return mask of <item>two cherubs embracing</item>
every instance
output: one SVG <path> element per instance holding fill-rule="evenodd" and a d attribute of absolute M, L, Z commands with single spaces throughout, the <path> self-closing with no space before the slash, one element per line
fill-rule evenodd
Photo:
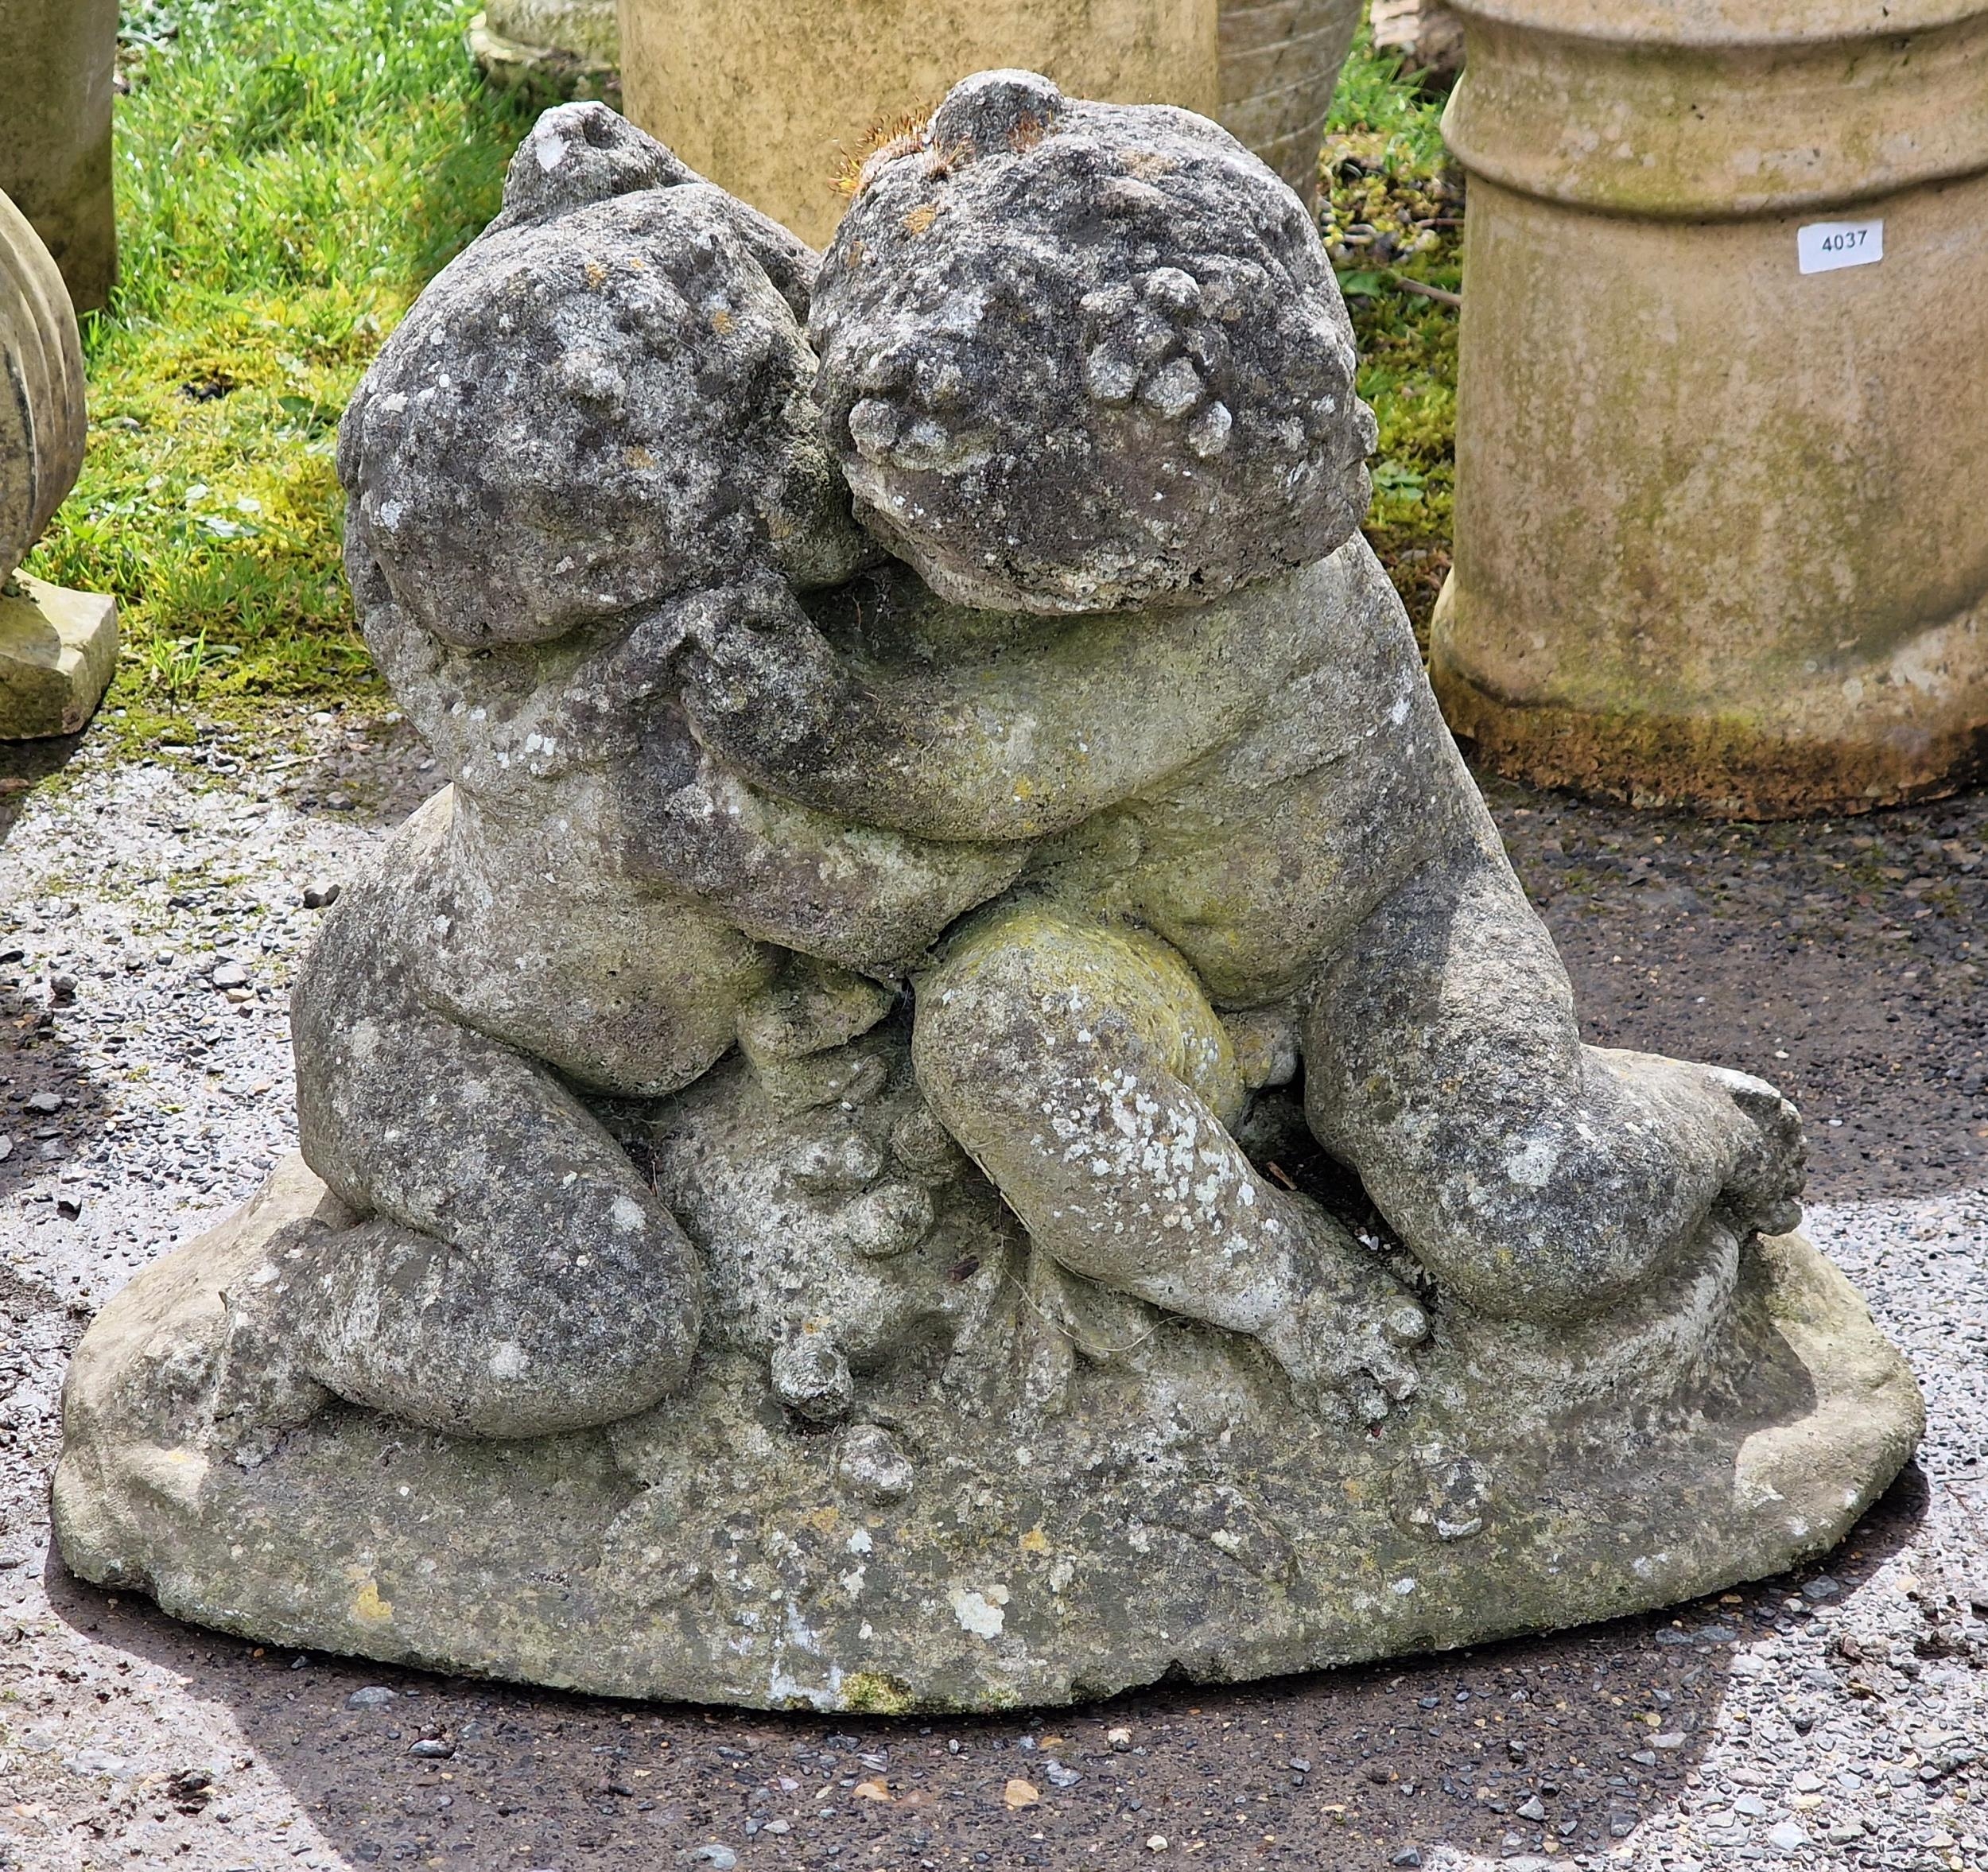
<path fill-rule="evenodd" d="M 1260 1343 L 1307 1402 L 1336 1392 L 1372 1418 L 1411 1389 L 1425 1307 L 1316 1204 L 1264 1177 L 1231 1135 L 1254 1093 L 1302 1075 L 1305 1115 L 1428 1273 L 1439 1303 L 1520 1320 L 1591 1315 L 1654 1280 L 1712 1219 L 1738 1235 L 1791 1225 L 1801 1155 L 1793 1113 L 1759 1081 L 1580 1044 L 1566 978 L 1436 710 L 1401 606 L 1359 533 L 1374 422 L 1355 394 L 1353 335 L 1311 221 L 1295 195 L 1222 130 L 1186 111 L 1067 101 L 1046 79 L 1010 71 L 966 80 L 920 130 L 872 157 L 833 247 L 817 257 L 596 105 L 548 112 L 518 155 L 499 221 L 423 296 L 355 398 L 340 439 L 353 578 L 375 656 L 454 781 L 329 922 L 297 992 L 300 1117 L 306 1158 L 359 1220 L 289 1239 L 281 1324 L 304 1371 L 340 1395 L 462 1435 L 534 1435 L 629 1416 L 684 1384 L 700 1334 L 697 1251 L 585 1101 L 662 1097 L 696 1080 L 808 969 L 835 1039 L 850 1039 L 911 986 L 918 1086 L 1046 1255 L 1079 1276 Z"/>

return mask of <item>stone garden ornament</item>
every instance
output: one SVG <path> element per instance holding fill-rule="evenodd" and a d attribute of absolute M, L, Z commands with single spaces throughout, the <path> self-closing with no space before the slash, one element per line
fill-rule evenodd
<path fill-rule="evenodd" d="M 71 590 L 21 572 L 21 565 L 75 484 L 83 465 L 88 429 L 80 336 L 70 296 L 49 249 L 6 193 L 0 192 L 0 740 L 35 740 L 76 734 L 88 722 L 115 670 L 118 637 L 116 604 L 110 596 Z"/>
<path fill-rule="evenodd" d="M 1988 776 L 1988 0 L 1811 0 L 1786 6 L 1712 0 L 1454 0 L 1473 43 L 1444 130 L 1470 180 L 1457 436 L 1455 567 L 1432 624 L 1431 671 L 1447 716 L 1484 764 L 1536 783 L 1745 818 L 1845 814 L 1954 793 Z"/>
<path fill-rule="evenodd" d="M 596 104 L 548 112 L 518 153 L 499 219 L 425 293 L 361 386 L 341 432 L 351 574 L 373 654 L 452 779 L 330 914 L 294 995 L 301 1153 L 221 1227 L 139 1276 L 92 1326 L 71 1377 L 56 1514 L 70 1566 L 194 1620 L 278 1642 L 617 1694 L 878 1711 L 1062 1703 L 1178 1673 L 1213 1681 L 1461 1644 L 1654 1606 L 1780 1568 L 1831 1546 L 1906 1460 L 1922 1426 L 1915 1385 L 1847 1284 L 1799 1235 L 1800 1120 L 1770 1086 L 1735 1073 L 1580 1044 L 1567 979 L 1435 707 L 1402 608 L 1360 533 L 1373 431 L 1339 293 L 1298 197 L 1222 130 L 1184 110 L 1076 103 L 1034 74 L 997 71 L 957 86 L 926 126 L 876 153 L 833 247 L 820 257 Z"/>

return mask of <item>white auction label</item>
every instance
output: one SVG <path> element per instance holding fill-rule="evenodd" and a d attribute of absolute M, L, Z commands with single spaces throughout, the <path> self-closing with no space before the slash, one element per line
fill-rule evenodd
<path fill-rule="evenodd" d="M 1874 263 L 1882 260 L 1884 250 L 1884 223 L 1881 219 L 1869 221 L 1817 223 L 1803 226 L 1798 230 L 1798 254 L 1800 273 L 1808 274 Z"/>

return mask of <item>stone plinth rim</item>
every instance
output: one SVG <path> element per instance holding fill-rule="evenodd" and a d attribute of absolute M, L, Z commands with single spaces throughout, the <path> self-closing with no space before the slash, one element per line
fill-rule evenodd
<path fill-rule="evenodd" d="M 1664 0 L 1450 0 L 1454 10 L 1466 20 L 1603 45 L 1644 47 L 1661 45 L 1697 51 L 1755 51 L 1836 44 L 1848 40 L 1905 37 L 1988 17 L 1982 0 L 1897 0 L 1884 10 L 1843 0 L 1827 6 L 1804 0 L 1784 6 L 1779 24 L 1748 0 L 1694 0 L 1689 4 L 1667 4 Z"/>

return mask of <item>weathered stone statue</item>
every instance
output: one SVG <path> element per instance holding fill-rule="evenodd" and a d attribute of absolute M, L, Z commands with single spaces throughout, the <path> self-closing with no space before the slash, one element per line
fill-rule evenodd
<path fill-rule="evenodd" d="M 1310 200 L 1317 191 L 1322 133 L 1339 75 L 1361 20 L 1362 0 L 619 0 L 619 48 L 630 117 L 725 187 L 816 243 L 829 239 L 846 203 L 837 176 L 887 126 L 924 112 L 961 76 L 979 66 L 1030 65 L 1091 96 L 1178 103 L 1214 118 Z M 508 0 L 511 10 L 576 10 L 583 0 Z"/>
<path fill-rule="evenodd" d="M 1302 204 L 1225 131 L 1182 111 L 1076 103 L 1027 72 L 962 84 L 922 129 L 879 152 L 821 259 L 596 104 L 548 112 L 516 158 L 501 216 L 424 296 L 368 375 L 341 433 L 351 573 L 374 653 L 452 779 L 332 914 L 295 991 L 302 1152 L 239 1216 L 139 1277 L 95 1323 L 74 1367 L 56 1509 L 71 1566 L 258 1637 L 609 1691 L 873 1710 L 1066 1700 L 1184 1671 L 1222 1679 L 1452 1644 L 1646 1607 L 1779 1568 L 1833 1543 L 1908 1456 L 1920 1428 L 1918 1393 L 1846 1283 L 1799 1237 L 1800 1121 L 1771 1086 L 1734 1073 L 1581 1045 L 1566 978 L 1435 709 L 1402 609 L 1359 534 L 1373 437 L 1343 307 Z"/>
<path fill-rule="evenodd" d="M 113 179 L 113 103 L 119 17 L 118 0 L 0 0 L 0 188 L 32 225 L 60 270 L 76 312 L 87 313 L 104 308 L 116 280 L 118 260 Z"/>

